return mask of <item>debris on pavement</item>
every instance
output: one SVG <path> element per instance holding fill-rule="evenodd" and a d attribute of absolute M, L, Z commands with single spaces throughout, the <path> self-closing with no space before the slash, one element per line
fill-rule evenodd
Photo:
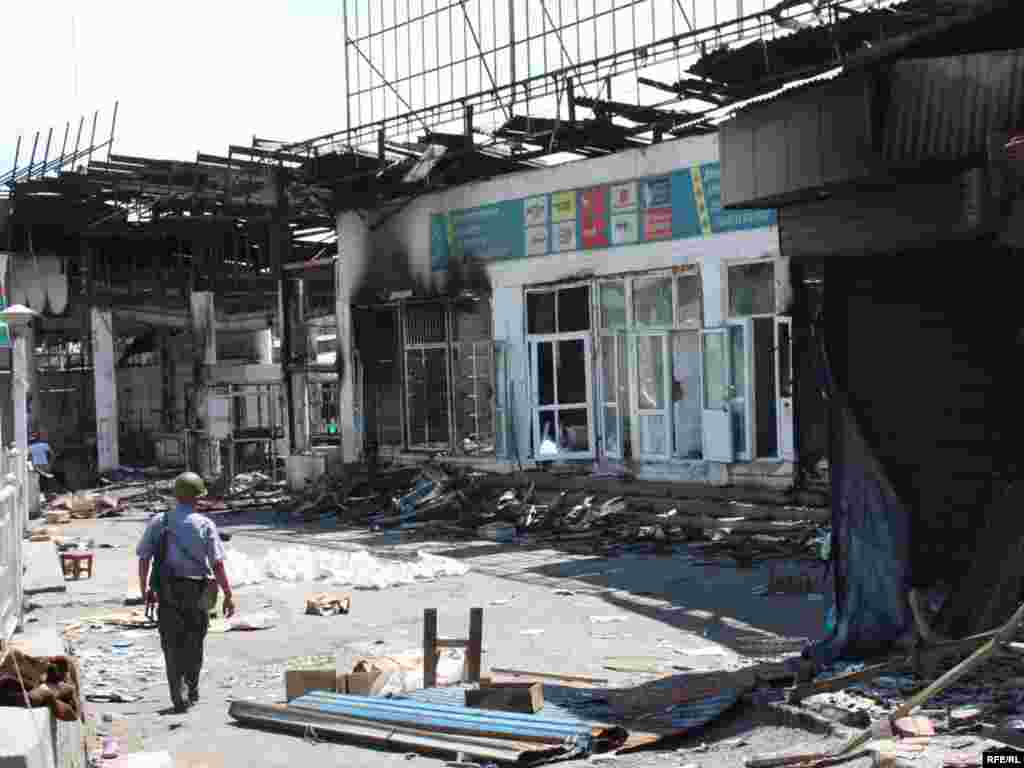
<path fill-rule="evenodd" d="M 351 602 L 351 595 L 347 594 L 330 592 L 321 592 L 307 596 L 305 613 L 309 615 L 326 616 L 331 616 L 349 613 Z"/>
<path fill-rule="evenodd" d="M 417 551 L 415 560 L 405 559 L 385 560 L 374 556 L 364 549 L 343 552 L 316 550 L 310 547 L 296 546 L 271 550 L 263 562 L 264 573 L 271 578 L 284 581 L 301 582 L 323 580 L 329 584 L 364 589 L 379 589 L 447 576 L 463 576 L 469 571 L 469 567 L 452 559 Z"/>

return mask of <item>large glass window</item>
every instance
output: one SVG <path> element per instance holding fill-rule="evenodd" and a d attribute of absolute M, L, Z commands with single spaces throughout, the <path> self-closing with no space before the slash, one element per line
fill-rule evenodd
<path fill-rule="evenodd" d="M 638 327 L 670 327 L 673 322 L 672 278 L 667 276 L 655 278 L 639 278 L 634 280 L 632 288 L 633 294 L 634 324 Z"/>
<path fill-rule="evenodd" d="M 687 329 L 696 330 L 702 327 L 702 300 L 701 281 L 699 275 L 686 275 L 676 278 L 677 291 L 676 326 Z"/>
<path fill-rule="evenodd" d="M 624 329 L 627 325 L 627 316 L 626 293 L 625 285 L 623 281 L 605 282 L 600 284 L 599 292 L 600 314 L 600 328 L 608 330 Z"/>

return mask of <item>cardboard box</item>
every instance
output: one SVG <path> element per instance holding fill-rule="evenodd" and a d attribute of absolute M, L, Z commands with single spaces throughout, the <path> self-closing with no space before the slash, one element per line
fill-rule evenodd
<path fill-rule="evenodd" d="M 285 675 L 286 700 L 290 701 L 312 690 L 325 690 L 335 692 L 339 690 L 338 684 L 339 680 L 336 670 L 334 656 L 301 657 L 293 659 L 287 664 Z"/>
<path fill-rule="evenodd" d="M 342 683 L 344 687 L 344 692 L 350 695 L 369 696 L 377 696 L 387 679 L 377 667 L 364 670 L 344 675 L 338 677 L 338 691 L 342 693 Z"/>

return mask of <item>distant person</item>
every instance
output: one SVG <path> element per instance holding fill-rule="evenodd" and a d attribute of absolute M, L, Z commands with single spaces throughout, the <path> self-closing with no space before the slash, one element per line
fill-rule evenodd
<path fill-rule="evenodd" d="M 199 682 L 203 661 L 204 642 L 209 628 L 211 595 L 218 584 L 224 594 L 223 609 L 225 618 L 230 618 L 235 611 L 231 587 L 225 569 L 225 552 L 215 524 L 210 518 L 193 510 L 195 500 L 207 494 L 205 483 L 196 473 L 186 472 L 175 478 L 174 493 L 177 503 L 175 510 L 154 517 L 149 523 L 137 548 L 141 593 L 147 605 L 158 604 L 158 624 L 172 703 L 176 712 L 182 713 L 199 701 Z M 153 560 L 153 580 L 149 579 Z"/>
<path fill-rule="evenodd" d="M 43 436 L 39 433 L 32 433 L 29 448 L 33 468 L 40 474 L 42 480 L 40 485 L 45 490 L 53 476 L 51 472 L 51 458 L 52 452 L 50 446 Z"/>

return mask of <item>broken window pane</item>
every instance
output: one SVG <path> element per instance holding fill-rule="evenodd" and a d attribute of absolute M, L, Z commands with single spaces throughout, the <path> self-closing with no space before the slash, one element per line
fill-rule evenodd
<path fill-rule="evenodd" d="M 758 263 L 729 266 L 728 274 L 729 306 L 731 316 L 745 316 L 761 314 L 775 314 L 774 264 L 770 262 L 756 262 Z"/>
<path fill-rule="evenodd" d="M 638 405 L 641 410 L 651 410 L 663 408 L 665 404 L 665 367 L 663 337 L 659 336 L 639 336 L 637 340 L 638 349 L 637 364 Z"/>
<path fill-rule="evenodd" d="M 792 351 L 790 327 L 789 323 L 779 323 L 778 328 L 778 343 L 779 365 L 779 395 L 783 398 L 792 397 L 792 386 L 791 355 Z"/>
<path fill-rule="evenodd" d="M 699 275 L 689 275 L 677 278 L 677 316 L 676 321 L 679 326 L 690 329 L 699 329 L 701 325 L 702 304 L 701 299 L 701 284 Z"/>
<path fill-rule="evenodd" d="M 617 329 L 626 327 L 627 321 L 625 285 L 622 281 L 611 283 L 602 283 L 599 290 L 600 308 L 600 324 L 602 329 Z"/>
<path fill-rule="evenodd" d="M 562 289 L 558 291 L 558 331 L 562 333 L 584 331 L 590 328 L 590 291 L 589 286 L 584 286 Z"/>
<path fill-rule="evenodd" d="M 540 405 L 550 405 L 554 403 L 554 342 L 539 342 L 537 346 L 538 397 Z"/>
<path fill-rule="evenodd" d="M 699 334 L 694 332 L 684 332 L 672 334 L 672 407 L 674 454 L 679 458 L 700 459 L 702 452 L 700 381 L 700 355 Z"/>
<path fill-rule="evenodd" d="M 554 457 L 559 453 L 558 432 L 556 424 L 556 411 L 548 411 L 539 413 L 540 444 L 537 449 L 538 458 L 544 459 Z"/>
<path fill-rule="evenodd" d="M 587 377 L 586 357 L 584 339 L 573 339 L 558 342 L 558 374 L 557 378 L 558 404 L 575 404 L 587 402 L 587 391 L 586 387 Z"/>
<path fill-rule="evenodd" d="M 559 410 L 558 417 L 560 434 L 559 439 L 559 447 L 563 453 L 590 451 L 589 434 L 589 422 L 586 408 L 579 409 Z"/>
<path fill-rule="evenodd" d="M 709 333 L 704 336 L 704 408 L 711 410 L 723 410 L 726 406 L 726 367 L 727 357 L 726 336 L 721 333 Z"/>
<path fill-rule="evenodd" d="M 529 334 L 547 334 L 554 333 L 556 329 L 555 318 L 555 292 L 532 292 L 527 294 L 527 320 Z"/>
<path fill-rule="evenodd" d="M 652 326 L 663 327 L 672 325 L 672 286 L 671 277 L 649 279 L 638 279 L 633 281 L 633 297 L 634 323 L 638 326 Z"/>

